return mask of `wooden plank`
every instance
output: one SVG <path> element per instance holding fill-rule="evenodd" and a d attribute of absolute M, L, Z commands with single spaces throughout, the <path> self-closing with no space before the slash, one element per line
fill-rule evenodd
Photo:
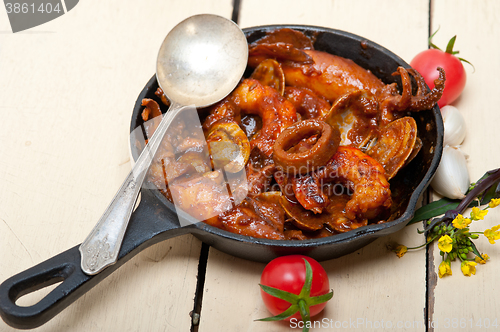
<path fill-rule="evenodd" d="M 390 236 L 378 240 L 364 248 L 347 256 L 322 263 L 328 273 L 335 294 L 323 313 L 314 319 L 324 325 L 313 330 L 341 328 L 366 331 L 379 330 L 390 325 L 400 331 L 424 331 L 425 281 L 425 250 L 410 253 L 400 259 L 387 249 L 387 245 L 393 243 L 403 243 L 411 246 L 420 244 L 424 239 L 417 234 L 415 225 Z M 242 1 L 239 24 L 243 27 L 271 24 L 302 24 L 331 27 L 348 31 L 368 38 L 383 45 L 408 61 L 419 51 L 426 48 L 428 13 L 428 1 L 401 2 L 397 1 L 311 1 L 305 7 L 303 1 Z M 269 316 L 260 297 L 258 284 L 264 264 L 245 261 L 211 249 L 208 262 L 199 331 L 288 331 L 291 325 L 281 322 L 266 323 L 253 320 Z"/>
<path fill-rule="evenodd" d="M 79 1 L 77 6 L 62 17 L 28 31 L 12 34 L 4 11 L 0 9 L 0 112 L 3 124 L 0 136 L 0 282 L 83 241 L 93 227 L 131 168 L 129 153 L 129 127 L 132 108 L 140 91 L 154 73 L 158 48 L 170 29 L 188 16 L 205 12 L 231 17 L 232 1 L 146 1 Z M 51 321 L 37 330 L 42 331 L 187 331 L 191 328 L 190 312 L 194 306 L 193 302 L 201 242 L 189 235 L 166 241 L 143 252 Z M 35 302 L 42 295 L 34 294 L 18 300 L 25 305 Z M 0 331 L 13 331 L 1 320 Z"/>
<path fill-rule="evenodd" d="M 466 86 L 462 96 L 452 104 L 459 109 L 466 120 L 468 134 L 461 149 L 469 156 L 468 164 L 471 180 L 475 181 L 487 171 L 500 166 L 500 157 L 495 142 L 500 141 L 500 133 L 497 125 L 500 118 L 497 105 L 497 88 L 500 84 L 498 55 L 500 51 L 500 3 L 493 1 L 433 1 L 432 14 L 432 30 L 440 29 L 433 42 L 444 49 L 452 36 L 457 35 L 455 49 L 460 51 L 459 55 L 474 64 L 475 71 L 470 65 L 464 64 L 468 76 Z M 456 330 L 475 331 L 486 329 L 489 320 L 489 330 L 498 330 L 500 325 L 497 309 L 499 305 L 497 279 L 500 269 L 498 262 L 500 250 L 497 246 L 489 244 L 483 236 L 475 242 L 480 251 L 488 254 L 492 259 L 485 265 L 477 265 L 477 274 L 468 278 L 462 275 L 459 262 L 452 262 L 453 276 L 439 279 L 434 289 L 434 305 L 432 318 L 435 323 L 435 331 Z M 500 211 L 493 209 L 488 214 L 484 221 L 476 222 L 471 225 L 473 231 L 482 231 L 500 223 Z M 435 244 L 433 254 L 435 265 L 435 274 L 440 261 L 439 250 Z M 491 325 L 496 319 L 496 326 Z"/>

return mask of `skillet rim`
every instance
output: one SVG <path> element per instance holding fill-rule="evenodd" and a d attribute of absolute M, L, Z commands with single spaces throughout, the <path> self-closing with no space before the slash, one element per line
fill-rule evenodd
<path fill-rule="evenodd" d="M 411 219 L 414 215 L 419 198 L 430 183 L 435 173 L 442 155 L 444 126 L 439 108 L 436 104 L 432 109 L 423 112 L 431 112 L 435 121 L 436 141 L 431 162 L 424 176 L 415 188 L 410 196 L 406 209 L 397 219 L 379 224 L 371 224 L 343 233 L 321 238 L 302 240 L 276 240 L 252 237 L 229 232 L 201 222 L 194 223 L 190 233 L 196 236 L 202 236 L 204 232 L 230 240 L 245 243 L 261 245 L 278 248 L 315 248 L 332 244 L 347 243 L 363 237 L 374 239 L 394 233 L 403 228 Z M 384 47 L 368 39 L 352 33 L 336 29 L 310 25 L 282 24 L 274 24 L 250 27 L 242 29 L 247 38 L 256 33 L 264 33 L 279 28 L 288 28 L 315 34 L 323 33 L 336 35 L 362 43 L 367 43 L 369 47 L 389 58 L 405 68 L 412 68 L 403 59 Z M 135 104 L 130 127 L 130 133 L 135 129 L 134 123 L 139 114 L 142 99 L 156 82 L 156 77 L 154 74 L 139 95 Z M 152 190 L 155 197 L 169 209 L 175 212 L 175 207 L 157 190 Z M 136 159 L 138 155 L 133 142 L 129 142 L 133 158 Z M 362 246 L 350 251 L 351 252 L 361 248 Z"/>

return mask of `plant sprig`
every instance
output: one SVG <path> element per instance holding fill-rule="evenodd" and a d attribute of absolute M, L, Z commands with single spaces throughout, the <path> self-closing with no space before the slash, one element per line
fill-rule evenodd
<path fill-rule="evenodd" d="M 451 262 L 457 259 L 461 260 L 461 271 L 466 277 L 476 273 L 476 263 L 484 264 L 489 257 L 485 254 L 481 254 L 473 242 L 481 234 L 488 238 L 491 244 L 500 239 L 500 225 L 494 227 L 483 232 L 470 232 L 469 225 L 473 220 L 483 220 L 489 209 L 500 205 L 500 168 L 486 172 L 476 183 L 471 185 L 465 197 L 461 200 L 453 200 L 445 198 L 429 204 L 417 210 L 414 217 L 407 225 L 413 224 L 427 219 L 424 230 L 418 232 L 427 234 L 427 241 L 421 246 L 410 248 L 400 244 L 394 251 L 400 258 L 409 250 L 416 249 L 429 244 L 438 239 L 438 248 L 443 259 L 439 267 L 438 276 L 442 277 L 452 274 L 451 267 Z M 465 210 L 472 207 L 470 218 L 465 218 L 463 214 Z M 475 254 L 474 258 L 470 258 L 470 253 Z M 443 215 L 437 219 L 433 217 Z"/>

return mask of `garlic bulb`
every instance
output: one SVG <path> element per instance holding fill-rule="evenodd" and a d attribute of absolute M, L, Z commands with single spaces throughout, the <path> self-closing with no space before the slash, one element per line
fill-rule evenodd
<path fill-rule="evenodd" d="M 469 173 L 468 174 L 467 164 L 465 156 L 458 147 L 444 146 L 442 157 L 430 186 L 438 193 L 446 197 L 453 199 L 459 199 L 463 198 L 470 184 Z"/>
<path fill-rule="evenodd" d="M 443 145 L 455 146 L 459 146 L 463 141 L 465 137 L 466 133 L 465 121 L 463 117 L 457 108 L 450 105 L 448 105 L 441 108 L 441 113 L 443 118 L 444 124 L 444 138 Z"/>

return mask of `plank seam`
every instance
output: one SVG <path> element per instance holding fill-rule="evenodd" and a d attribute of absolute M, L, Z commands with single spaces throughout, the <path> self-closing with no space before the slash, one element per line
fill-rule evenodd
<path fill-rule="evenodd" d="M 203 294 L 205 281 L 209 250 L 210 246 L 202 242 L 198 267 L 197 280 L 196 288 L 195 292 L 194 305 L 193 309 L 191 313 L 191 332 L 197 332 L 198 330 L 202 306 Z"/>
<path fill-rule="evenodd" d="M 240 6 L 241 0 L 233 0 L 233 9 L 232 13 L 231 20 L 238 24 L 240 11 Z"/>
<path fill-rule="evenodd" d="M 435 296 L 434 291 L 437 284 L 437 277 L 435 269 L 434 254 L 433 245 L 431 244 L 426 246 L 426 284 L 425 301 L 424 316 L 425 332 L 433 332 L 434 330 L 433 318 L 435 301 Z M 428 5 L 428 37 L 429 39 L 433 32 L 432 22 L 433 0 L 429 0 Z M 427 189 L 426 193 L 427 195 L 426 200 L 427 204 L 431 202 L 431 189 Z M 426 221 L 424 221 L 424 228 L 426 225 Z"/>

